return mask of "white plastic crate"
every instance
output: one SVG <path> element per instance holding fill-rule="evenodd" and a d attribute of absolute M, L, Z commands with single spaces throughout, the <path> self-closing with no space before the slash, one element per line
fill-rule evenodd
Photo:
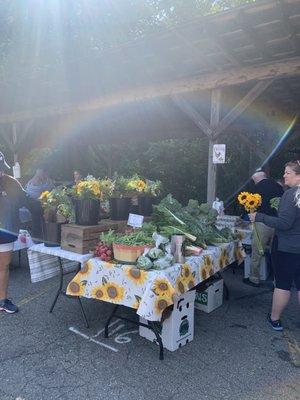
<path fill-rule="evenodd" d="M 209 313 L 219 307 L 223 304 L 223 289 L 224 283 L 223 278 L 212 283 L 208 284 L 207 288 L 200 292 L 196 292 L 195 304 L 195 308 L 204 312 Z"/>
<path fill-rule="evenodd" d="M 194 311 L 195 291 L 190 291 L 179 297 L 175 304 L 170 317 L 161 324 L 161 335 L 163 347 L 171 351 L 174 351 L 192 341 L 194 336 Z M 152 330 L 142 326 L 139 326 L 139 335 L 153 342 L 157 343 L 156 337 Z M 147 324 L 147 321 L 140 317 L 140 322 Z"/>

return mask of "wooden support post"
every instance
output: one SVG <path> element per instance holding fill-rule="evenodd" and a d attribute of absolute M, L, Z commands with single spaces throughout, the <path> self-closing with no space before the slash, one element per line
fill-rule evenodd
<path fill-rule="evenodd" d="M 213 164 L 213 146 L 217 141 L 214 134 L 214 129 L 218 126 L 220 118 L 221 94 L 221 89 L 213 89 L 211 95 L 211 111 L 210 126 L 213 132 L 209 139 L 208 167 L 207 186 L 207 203 L 211 205 L 215 199 L 216 195 L 217 175 L 217 169 L 215 164 Z"/>
<path fill-rule="evenodd" d="M 17 128 L 16 123 L 13 123 L 12 126 L 12 140 L 13 150 L 14 164 L 18 161 L 17 146 L 18 139 L 17 136 Z"/>

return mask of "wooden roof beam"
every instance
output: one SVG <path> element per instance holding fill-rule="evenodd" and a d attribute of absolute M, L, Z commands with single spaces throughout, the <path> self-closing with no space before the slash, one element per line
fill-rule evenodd
<path fill-rule="evenodd" d="M 252 103 L 254 101 L 270 86 L 273 81 L 272 79 L 259 82 L 252 88 L 234 108 L 222 119 L 216 128 L 215 133 L 215 137 L 217 137 L 236 119 L 245 111 L 245 109 L 249 107 Z"/>
<path fill-rule="evenodd" d="M 33 111 L 30 110 L 0 115 L 0 123 L 9 123 L 21 121 L 25 121 L 29 119 L 46 118 L 53 116 L 64 115 L 83 112 L 98 111 L 110 107 L 121 105 L 132 102 L 143 101 L 149 100 L 154 98 L 199 91 L 207 90 L 241 84 L 253 81 L 257 81 L 269 79 L 300 75 L 300 57 L 296 57 L 280 61 L 275 61 L 257 66 L 247 66 L 228 70 L 209 73 L 204 73 L 196 77 L 181 79 L 164 83 L 160 83 L 155 85 L 139 87 L 124 91 L 105 95 L 99 98 L 75 104 L 64 104 L 59 106 L 55 106 L 40 108 Z"/>
<path fill-rule="evenodd" d="M 178 95 L 175 95 L 171 97 L 173 101 L 176 105 L 181 110 L 194 122 L 196 126 L 204 132 L 206 136 L 211 137 L 213 132 L 212 128 L 210 126 L 207 121 L 203 118 L 201 114 L 192 107 L 187 100 L 182 97 Z"/>

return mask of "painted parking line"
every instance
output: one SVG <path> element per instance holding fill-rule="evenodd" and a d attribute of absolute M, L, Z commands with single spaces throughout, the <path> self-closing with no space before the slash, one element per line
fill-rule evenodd
<path fill-rule="evenodd" d="M 297 341 L 293 336 L 290 330 L 289 329 L 285 329 L 283 332 L 283 336 L 287 344 L 288 349 L 290 356 L 292 364 L 297 367 L 300 367 L 300 346 L 299 346 Z"/>
<path fill-rule="evenodd" d="M 97 337 L 102 333 L 104 332 L 105 328 L 103 328 L 96 333 L 96 334 L 92 336 L 93 338 Z M 119 322 L 120 322 L 120 319 L 117 319 L 109 325 L 109 328 L 115 325 Z"/>
<path fill-rule="evenodd" d="M 97 340 L 92 337 L 85 334 L 78 330 L 77 328 L 73 327 L 69 327 L 69 331 L 73 332 L 74 333 L 88 341 L 92 342 L 108 349 L 114 352 L 118 352 L 119 350 L 115 348 Z"/>

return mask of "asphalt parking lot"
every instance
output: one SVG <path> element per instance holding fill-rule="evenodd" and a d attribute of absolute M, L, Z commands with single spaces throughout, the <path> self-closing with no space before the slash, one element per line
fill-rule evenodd
<path fill-rule="evenodd" d="M 132 400 L 227 399 L 300 399 L 300 315 L 296 300 L 296 292 L 283 318 L 285 329 L 284 333 L 273 332 L 266 324 L 266 315 L 269 310 L 271 299 L 271 281 L 266 282 L 262 288 L 252 288 L 242 284 L 242 270 L 238 269 L 234 275 L 230 269 L 223 274 L 230 291 L 230 299 L 220 308 L 208 314 L 195 310 L 195 336 L 193 341 L 175 352 L 165 351 L 165 361 L 158 361 L 158 346 L 138 336 L 137 327 L 123 321 L 113 321 L 109 339 L 103 337 L 104 322 L 111 311 L 111 304 L 88 300 L 83 302 L 91 324 L 90 329 L 85 328 L 76 299 L 60 297 L 52 315 L 48 313 L 58 282 L 57 278 L 31 285 L 28 266 L 11 268 L 10 295 L 20 307 L 20 313 L 13 315 L 0 314 L 1 353 L 0 358 L 0 400 L 65 400 L 128 399 Z M 128 310 L 128 316 L 133 314 Z"/>

